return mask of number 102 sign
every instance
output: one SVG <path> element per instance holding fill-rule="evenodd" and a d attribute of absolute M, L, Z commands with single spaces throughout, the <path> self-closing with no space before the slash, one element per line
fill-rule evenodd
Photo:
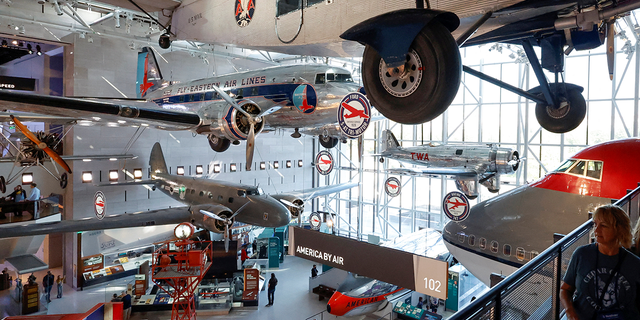
<path fill-rule="evenodd" d="M 415 291 L 434 297 L 441 299 L 447 299 L 447 286 L 448 265 L 446 262 L 430 258 L 414 255 L 414 269 Z"/>

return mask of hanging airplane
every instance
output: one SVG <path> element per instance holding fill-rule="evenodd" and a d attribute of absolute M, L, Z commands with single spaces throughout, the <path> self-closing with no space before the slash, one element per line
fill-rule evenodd
<path fill-rule="evenodd" d="M 256 135 L 262 131 L 282 128 L 295 130 L 291 137 L 299 138 L 301 133 L 319 136 L 320 143 L 326 148 L 332 148 L 340 141 L 357 137 L 363 134 L 370 121 L 371 107 L 359 86 L 353 82 L 350 72 L 344 69 L 323 65 L 294 65 L 274 67 L 175 84 L 164 81 L 152 49 L 144 47 L 138 58 L 138 99 L 76 98 L 41 95 L 0 89 L 0 105 L 4 109 L 24 111 L 80 119 L 79 123 L 86 125 L 93 123 L 113 126 L 134 124 L 144 126 L 151 126 L 165 130 L 189 130 L 195 133 L 207 135 L 210 147 L 217 152 L 224 152 L 232 144 L 239 144 L 241 140 L 247 140 L 246 170 L 251 170 Z"/>
<path fill-rule="evenodd" d="M 188 221 L 200 228 L 217 233 L 225 233 L 225 238 L 228 242 L 229 233 L 224 231 L 236 221 L 263 227 L 283 227 L 304 211 L 304 202 L 315 197 L 342 191 L 357 186 L 356 182 L 309 189 L 304 191 L 267 195 L 258 187 L 208 179 L 173 175 L 169 174 L 160 145 L 156 143 L 153 147 L 150 155 L 151 179 L 117 183 L 121 185 L 153 185 L 152 190 L 158 189 L 187 206 L 108 216 L 101 219 L 65 220 L 56 222 L 19 224 L 15 223 L 5 226 L 0 226 L 0 238 L 7 238 L 57 233 L 172 224 Z"/>
<path fill-rule="evenodd" d="M 544 2 L 529 0 L 471 1 L 467 0 L 446 1 L 414 0 L 384 1 L 356 0 L 352 1 L 318 0 L 295 1 L 281 0 L 262 2 L 238 0 L 196 0 L 166 6 L 156 21 L 166 30 L 159 40 L 161 48 L 169 48 L 172 40 L 195 41 L 301 55 L 324 56 L 362 56 L 362 75 L 365 89 L 370 100 L 383 115 L 397 123 L 416 124 L 432 120 L 446 110 L 456 95 L 463 71 L 536 102 L 536 116 L 541 126 L 550 132 L 561 133 L 571 131 L 581 123 L 587 111 L 582 87 L 564 82 L 560 76 L 564 68 L 564 55 L 574 50 L 589 50 L 599 47 L 606 39 L 609 74 L 613 74 L 615 52 L 614 47 L 615 21 L 640 7 L 640 0 L 616 1 L 588 0 L 584 1 L 566 0 Z M 459 47 L 497 42 L 522 45 L 540 86 L 525 91 L 461 64 Z M 554 74 L 555 79 L 551 84 L 546 78 L 543 68 Z M 540 46 L 542 61 L 538 60 L 533 46 Z M 102 0 L 112 3 L 130 4 L 120 0 Z"/>
<path fill-rule="evenodd" d="M 480 203 L 471 208 L 468 216 L 465 220 L 448 222 L 444 228 L 443 235 L 447 248 L 471 273 L 486 284 L 490 286 L 490 274 L 494 273 L 507 276 L 553 244 L 555 233 L 566 235 L 589 219 L 589 212 L 594 212 L 598 206 L 612 203 L 611 199 L 620 199 L 626 194 L 627 190 L 636 188 L 640 179 L 640 170 L 635 170 L 632 159 L 638 159 L 640 155 L 640 139 L 626 139 L 602 143 L 582 150 L 564 162 L 556 169 L 535 182 L 520 187 Z"/>
<path fill-rule="evenodd" d="M 387 172 L 394 174 L 417 175 L 445 175 L 454 177 L 457 188 L 472 200 L 478 196 L 478 185 L 483 184 L 490 192 L 497 193 L 500 188 L 500 175 L 514 173 L 519 168 L 520 160 L 518 152 L 509 148 L 500 148 L 494 145 L 477 146 L 471 145 L 442 145 L 433 143 L 412 147 L 402 148 L 393 134 L 389 129 L 382 132 L 381 152 L 373 156 L 380 156 L 380 161 L 384 163 L 384 158 L 387 158 L 410 164 L 428 167 L 424 169 L 414 168 L 395 168 L 387 169 Z"/>

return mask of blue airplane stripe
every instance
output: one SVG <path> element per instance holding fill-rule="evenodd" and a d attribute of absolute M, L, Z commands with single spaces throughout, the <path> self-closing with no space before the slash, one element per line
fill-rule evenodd
<path fill-rule="evenodd" d="M 242 87 L 233 89 L 226 91 L 238 96 L 240 89 L 243 97 L 247 98 L 259 96 L 264 96 L 265 98 L 279 102 L 287 100 L 292 101 L 293 99 L 293 91 L 301 84 L 290 84 L 283 84 L 265 85 L 249 87 Z M 166 104 L 185 103 L 190 102 L 211 101 L 220 100 L 220 97 L 213 91 L 206 92 L 202 92 L 190 93 L 164 97 L 152 100 L 159 105 Z"/>

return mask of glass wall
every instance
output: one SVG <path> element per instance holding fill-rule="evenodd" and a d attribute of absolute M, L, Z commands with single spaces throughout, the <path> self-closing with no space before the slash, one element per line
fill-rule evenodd
<path fill-rule="evenodd" d="M 425 227 L 441 229 L 448 220 L 442 213 L 442 198 L 449 192 L 457 190 L 453 178 L 444 176 L 404 176 L 388 174 L 384 170 L 401 167 L 397 161 L 386 159 L 383 164 L 373 155 L 380 151 L 378 143 L 383 130 L 390 129 L 403 147 L 415 146 L 433 142 L 452 144 L 496 144 L 517 150 L 524 161 L 516 173 L 501 176 L 500 194 L 519 186 L 534 181 L 559 166 L 561 162 L 586 146 L 614 139 L 637 136 L 638 76 L 637 38 L 621 20 L 618 29 L 623 30 L 616 38 L 616 62 L 613 80 L 609 79 L 604 45 L 593 51 L 574 52 L 566 58 L 565 72 L 560 75 L 566 81 L 583 87 L 587 106 L 587 117 L 577 129 L 565 134 L 551 133 L 541 128 L 535 117 L 535 103 L 468 74 L 464 73 L 456 98 L 447 111 L 433 121 L 419 125 L 401 125 L 388 120 L 372 122 L 364 136 L 364 154 L 359 162 L 357 139 L 339 144 L 332 152 L 338 164 L 328 177 L 318 176 L 319 185 L 330 184 L 352 180 L 360 183 L 360 187 L 317 202 L 318 209 L 336 213 L 339 217 L 336 225 L 341 233 L 364 237 L 375 235 L 383 239 L 392 239 L 403 233 L 409 233 Z M 538 86 L 538 82 L 521 47 L 516 45 L 494 44 L 461 49 L 463 64 L 525 90 Z M 392 175 L 401 180 L 402 190 L 399 196 L 391 198 L 383 190 L 384 181 Z M 480 186 L 478 199 L 470 200 L 472 206 L 497 195 Z M 555 75 L 547 73 L 547 78 L 553 81 Z"/>

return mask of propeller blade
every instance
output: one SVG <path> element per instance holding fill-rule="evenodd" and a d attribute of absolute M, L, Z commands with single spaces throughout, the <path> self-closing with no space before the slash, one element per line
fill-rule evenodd
<path fill-rule="evenodd" d="M 214 219 L 226 222 L 226 220 L 213 213 L 204 210 L 200 210 L 200 212 Z"/>
<path fill-rule="evenodd" d="M 251 171 L 252 162 L 255 144 L 255 134 L 254 129 L 255 127 L 253 122 L 250 123 L 250 128 L 247 140 L 246 151 L 246 171 Z"/>
<path fill-rule="evenodd" d="M 607 62 L 610 80 L 613 80 L 613 76 L 615 59 L 614 36 L 615 38 L 615 21 L 616 20 L 612 19 L 607 22 L 606 29 L 607 33 L 606 38 L 607 46 L 606 44 L 607 52 L 606 51 L 607 58 Z"/>
<path fill-rule="evenodd" d="M 297 205 L 287 200 L 283 199 L 277 199 L 281 202 L 288 206 L 300 209 L 301 208 L 303 207 L 298 205 Z"/>
<path fill-rule="evenodd" d="M 260 119 L 265 116 L 273 113 L 277 111 L 283 107 L 278 105 L 273 107 L 272 107 L 260 113 L 256 118 L 260 118 Z"/>
<path fill-rule="evenodd" d="M 229 236 L 228 231 L 229 225 L 227 224 L 225 224 L 225 252 L 228 252 L 229 250 Z"/>
<path fill-rule="evenodd" d="M 68 165 L 59 155 L 49 148 L 46 144 L 42 142 L 23 124 L 17 118 L 12 115 L 10 115 L 11 120 L 15 123 L 17 128 L 30 140 L 46 153 L 51 159 L 60 165 L 63 169 L 71 174 L 72 172 Z"/>
<path fill-rule="evenodd" d="M 253 116 L 251 115 L 240 107 L 236 101 L 225 92 L 218 87 L 216 86 L 212 86 L 215 91 L 228 103 L 231 105 L 240 112 L 244 114 L 252 123 L 253 121 Z"/>

